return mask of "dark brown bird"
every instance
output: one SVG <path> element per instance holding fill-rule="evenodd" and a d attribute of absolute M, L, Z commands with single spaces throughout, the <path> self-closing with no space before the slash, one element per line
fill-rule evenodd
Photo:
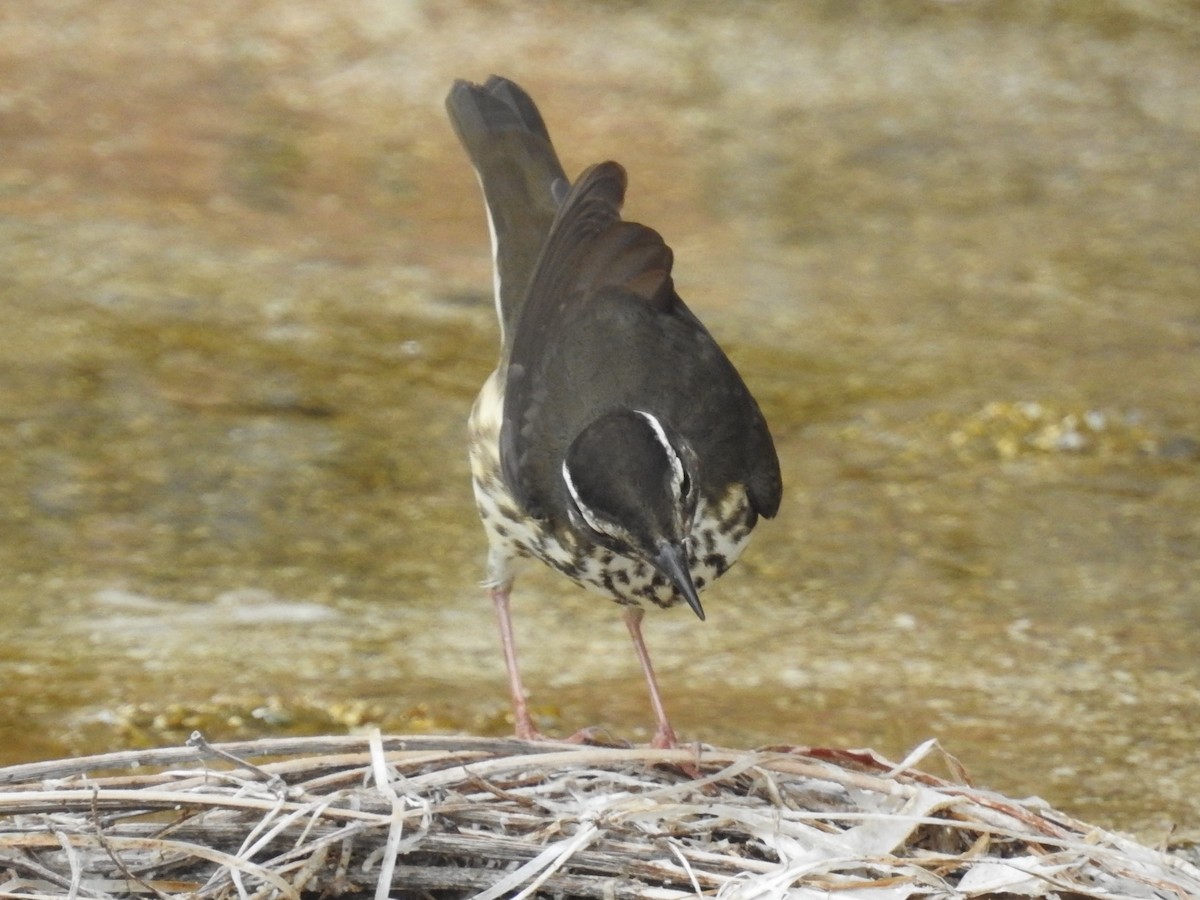
<path fill-rule="evenodd" d="M 593 165 L 569 185 L 535 103 L 517 84 L 495 75 L 481 86 L 458 80 L 447 97 L 448 114 L 481 182 L 492 237 L 495 297 L 501 332 L 501 359 L 477 398 L 468 423 L 475 498 L 490 544 L 487 587 L 498 614 L 518 737 L 540 737 L 529 713 L 519 673 L 510 612 L 510 593 L 518 560 L 535 557 L 580 584 L 619 602 L 647 681 L 657 721 L 654 746 L 673 746 L 675 741 L 640 629 L 644 602 L 667 608 L 682 600 L 703 620 L 699 593 L 737 560 L 759 518 L 775 516 L 782 492 L 778 460 L 765 420 L 735 368 L 673 288 L 671 251 L 656 230 L 620 219 L 627 174 L 615 161 Z"/>

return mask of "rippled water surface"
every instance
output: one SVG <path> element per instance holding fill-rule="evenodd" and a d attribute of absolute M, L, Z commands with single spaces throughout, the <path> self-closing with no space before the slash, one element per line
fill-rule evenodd
<path fill-rule="evenodd" d="M 1200 836 L 1200 485 L 1200 13 L 1175 3 L 626 4 L 210 3 L 155 9 L 120 0 L 100 5 L 59 2 L 0 17 L 0 566 L 0 762 L 182 741 L 196 727 L 212 738 L 362 728 L 504 734 L 508 704 L 491 611 L 479 587 L 485 548 L 468 487 L 463 420 L 496 355 L 485 227 L 474 180 L 440 109 L 452 78 L 508 73 L 538 97 L 569 172 L 611 156 L 630 168 L 629 215 L 659 228 L 676 250 L 678 288 L 729 350 L 771 421 L 785 473 L 785 503 L 734 570 L 706 595 L 706 624 L 681 609 L 647 616 L 647 636 L 680 734 L 713 743 L 870 746 L 895 757 L 933 735 L 984 784 L 1154 839 Z M 617 608 L 545 571 L 517 583 L 516 617 L 535 714 L 552 733 L 601 723 L 619 737 L 646 740 L 652 720 Z"/>

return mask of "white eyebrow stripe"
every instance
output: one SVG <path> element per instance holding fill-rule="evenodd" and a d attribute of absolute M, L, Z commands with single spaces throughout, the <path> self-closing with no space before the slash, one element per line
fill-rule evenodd
<path fill-rule="evenodd" d="M 577 507 L 583 508 L 576 488 L 571 477 L 568 466 L 566 461 L 564 460 L 561 466 L 562 476 L 573 501 Z"/>
<path fill-rule="evenodd" d="M 643 417 L 650 425 L 658 441 L 664 449 L 672 467 L 672 486 L 676 500 L 680 499 L 684 475 L 682 464 L 674 448 L 670 442 L 660 421 L 652 414 L 643 410 L 634 410 L 635 413 Z"/>
<path fill-rule="evenodd" d="M 659 420 L 651 413 L 641 410 L 632 410 L 637 414 L 641 416 L 649 422 L 657 438 L 662 446 L 666 449 L 668 456 L 672 457 L 675 455 L 672 447 Z"/>
<path fill-rule="evenodd" d="M 635 546 L 636 542 L 630 533 L 625 529 L 598 516 L 582 502 L 570 474 L 565 459 L 561 468 L 563 478 L 576 509 L 590 528 L 597 533 L 604 534 L 630 547 Z"/>
<path fill-rule="evenodd" d="M 563 478 L 569 493 L 576 507 L 587 523 L 592 529 L 598 532 L 608 532 L 612 530 L 594 515 L 590 509 L 582 502 L 570 474 L 566 461 L 564 460 L 561 467 Z"/>

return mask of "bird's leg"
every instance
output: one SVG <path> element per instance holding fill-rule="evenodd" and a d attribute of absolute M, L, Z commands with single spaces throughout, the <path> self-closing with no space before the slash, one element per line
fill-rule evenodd
<path fill-rule="evenodd" d="M 546 739 L 537 729 L 529 712 L 519 671 L 510 607 L 510 594 L 513 581 L 510 577 L 498 586 L 488 588 L 488 594 L 496 609 L 509 683 L 516 735 L 518 739 L 532 741 Z"/>
<path fill-rule="evenodd" d="M 657 720 L 656 732 L 651 742 L 652 747 L 662 749 L 674 748 L 677 744 L 677 739 L 674 731 L 669 722 L 661 697 L 648 651 L 641 632 L 641 623 L 644 613 L 642 607 L 629 605 L 624 607 L 624 620 L 630 634 L 649 689 L 652 706 Z"/>

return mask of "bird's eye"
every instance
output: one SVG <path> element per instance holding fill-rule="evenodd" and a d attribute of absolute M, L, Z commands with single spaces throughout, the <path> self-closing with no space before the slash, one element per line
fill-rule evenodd
<path fill-rule="evenodd" d="M 679 489 L 681 498 L 685 498 L 690 494 L 691 488 L 691 480 L 688 472 L 685 467 L 682 472 Z"/>

